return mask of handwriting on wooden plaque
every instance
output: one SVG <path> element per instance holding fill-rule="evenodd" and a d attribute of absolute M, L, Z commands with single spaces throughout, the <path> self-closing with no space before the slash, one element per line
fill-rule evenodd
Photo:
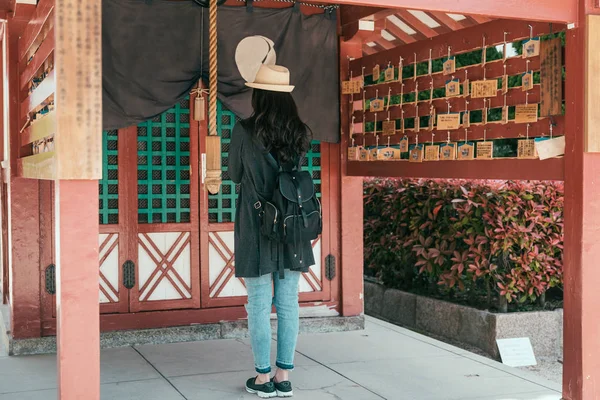
<path fill-rule="evenodd" d="M 385 100 L 377 98 L 379 99 L 375 99 L 371 100 L 370 105 L 370 111 L 373 112 L 379 112 L 384 111 L 384 101 Z"/>
<path fill-rule="evenodd" d="M 517 157 L 521 159 L 528 159 L 537 158 L 537 155 L 535 145 L 535 139 L 524 139 L 518 141 Z"/>
<path fill-rule="evenodd" d="M 460 113 L 451 113 L 449 114 L 438 114 L 437 119 L 437 130 L 454 130 L 459 129 L 460 125 Z"/>
<path fill-rule="evenodd" d="M 463 128 L 469 128 L 471 124 L 470 119 L 470 110 L 469 112 L 468 110 L 463 112 L 462 123 Z"/>
<path fill-rule="evenodd" d="M 523 58 L 528 58 L 538 56 L 540 53 L 540 38 L 533 38 L 527 40 L 523 42 L 523 46 L 522 51 Z"/>
<path fill-rule="evenodd" d="M 479 159 L 492 159 L 493 157 L 493 142 L 489 141 L 485 141 L 483 142 L 478 142 L 476 146 L 477 153 L 476 154 L 476 158 Z"/>
<path fill-rule="evenodd" d="M 388 121 L 383 121 L 382 126 L 383 124 L 383 135 L 388 136 L 395 135 L 396 131 L 396 122 L 395 120 L 392 120 Z"/>
<path fill-rule="evenodd" d="M 452 97 L 459 96 L 460 94 L 460 82 L 457 78 L 452 80 L 446 82 L 446 96 L 448 97 Z"/>
<path fill-rule="evenodd" d="M 379 79 L 381 74 L 380 71 L 380 67 L 381 66 L 377 65 L 373 68 L 372 77 L 373 82 L 377 82 Z"/>
<path fill-rule="evenodd" d="M 418 145 L 414 145 L 410 146 L 413 148 L 409 151 L 409 161 L 412 162 L 419 162 L 419 163 L 423 161 L 423 146 L 424 145 L 420 144 Z"/>
<path fill-rule="evenodd" d="M 439 154 L 440 146 L 438 145 L 427 145 L 425 149 L 425 160 L 428 161 L 439 161 Z"/>
<path fill-rule="evenodd" d="M 359 148 L 357 147 L 349 147 L 348 150 L 348 160 L 350 161 L 354 161 L 358 160 L 359 156 Z"/>
<path fill-rule="evenodd" d="M 440 145 L 440 159 L 443 160 L 455 160 L 457 155 L 457 144 L 453 142 L 448 142 L 450 143 L 444 143 Z"/>
<path fill-rule="evenodd" d="M 409 141 L 407 137 L 405 137 L 401 139 L 400 144 L 400 151 L 401 153 L 405 153 L 409 151 Z"/>
<path fill-rule="evenodd" d="M 537 102 L 532 104 L 523 105 L 517 105 L 515 108 L 515 123 L 532 123 L 537 122 L 538 118 L 538 106 Z"/>
<path fill-rule="evenodd" d="M 362 82 L 359 80 L 353 80 L 351 81 L 346 81 L 342 82 L 342 94 L 348 95 L 349 94 L 359 94 L 361 91 L 362 86 Z"/>
<path fill-rule="evenodd" d="M 471 84 L 471 98 L 480 98 L 495 97 L 497 94 L 497 89 L 498 83 L 496 79 L 492 79 L 488 80 L 474 81 Z"/>
<path fill-rule="evenodd" d="M 384 74 L 384 78 L 385 82 L 389 82 L 394 80 L 395 76 L 395 71 L 393 66 L 389 66 L 389 67 L 385 69 Z"/>
<path fill-rule="evenodd" d="M 540 75 L 540 115 L 543 117 L 558 115 L 562 114 L 562 99 L 563 95 L 562 90 L 562 44 L 560 38 L 555 38 L 541 43 L 541 56 L 540 60 L 541 64 Z"/>
<path fill-rule="evenodd" d="M 456 69 L 455 57 L 450 57 L 444 62 L 443 67 L 443 74 L 445 75 L 449 75 L 455 73 Z"/>
<path fill-rule="evenodd" d="M 473 160 L 474 158 L 474 144 L 471 142 L 465 142 L 463 143 L 462 143 L 458 146 L 457 157 L 460 160 Z"/>

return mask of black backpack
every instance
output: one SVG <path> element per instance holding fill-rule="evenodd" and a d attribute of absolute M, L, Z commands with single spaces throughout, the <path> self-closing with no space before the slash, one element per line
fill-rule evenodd
<path fill-rule="evenodd" d="M 279 251 L 280 277 L 282 273 L 283 257 L 282 245 L 292 246 L 294 250 L 300 254 L 300 246 L 305 242 L 315 240 L 322 233 L 322 211 L 321 204 L 316 195 L 314 182 L 310 173 L 296 168 L 290 171 L 286 171 L 280 168 L 275 189 L 270 201 L 263 201 L 259 199 L 253 206 L 258 212 L 260 220 L 260 229 L 262 235 L 279 244 Z"/>

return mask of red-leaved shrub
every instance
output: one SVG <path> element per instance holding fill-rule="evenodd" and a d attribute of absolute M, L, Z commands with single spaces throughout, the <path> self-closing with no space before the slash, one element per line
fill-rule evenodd
<path fill-rule="evenodd" d="M 365 257 L 367 273 L 374 273 L 388 286 L 403 289 L 421 288 L 454 293 L 486 293 L 488 304 L 494 297 L 522 303 L 534 301 L 551 287 L 562 286 L 563 216 L 563 184 L 559 182 L 518 182 L 443 180 L 411 180 L 373 179 L 365 181 Z"/>

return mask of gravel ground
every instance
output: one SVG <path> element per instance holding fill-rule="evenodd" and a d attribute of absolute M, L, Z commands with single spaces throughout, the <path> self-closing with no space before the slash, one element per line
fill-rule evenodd
<path fill-rule="evenodd" d="M 562 378 L 563 366 L 558 360 L 554 359 L 538 359 L 538 365 L 529 367 L 521 367 L 520 369 L 531 371 L 533 373 L 548 380 L 561 384 L 562 382 Z"/>

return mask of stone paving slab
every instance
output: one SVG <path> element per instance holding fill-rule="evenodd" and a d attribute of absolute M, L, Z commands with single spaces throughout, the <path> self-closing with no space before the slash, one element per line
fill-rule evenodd
<path fill-rule="evenodd" d="M 560 387 L 526 372 L 506 367 L 501 364 L 396 326 L 368 317 L 365 331 L 300 335 L 296 367 L 292 375 L 296 399 L 315 400 L 379 400 L 560 400 Z M 231 399 L 250 400 L 258 397 L 245 393 L 243 383 L 253 374 L 251 349 L 247 339 L 229 339 L 186 343 L 147 345 L 102 351 L 101 374 L 101 400 L 162 400 Z M 56 359 L 54 355 L 11 357 L 2 357 L 0 352 L 0 400 L 56 400 Z M 277 344 L 273 341 L 273 358 Z"/>

